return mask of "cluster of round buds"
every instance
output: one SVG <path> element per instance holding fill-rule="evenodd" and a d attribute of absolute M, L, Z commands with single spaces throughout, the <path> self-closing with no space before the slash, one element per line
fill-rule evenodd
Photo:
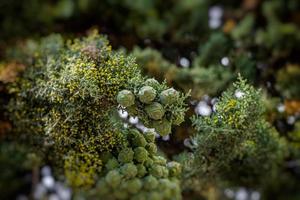
<path fill-rule="evenodd" d="M 171 133 L 171 128 L 173 124 L 178 125 L 184 121 L 184 111 L 179 112 L 174 108 L 178 107 L 182 107 L 184 104 L 179 92 L 172 88 L 166 89 L 167 87 L 159 83 L 154 79 L 147 79 L 144 84 L 133 91 L 125 90 L 120 91 L 117 96 L 117 101 L 122 107 L 126 109 L 131 116 L 136 116 L 150 128 L 154 128 L 161 136 L 164 136 Z"/>
<path fill-rule="evenodd" d="M 181 174 L 181 165 L 176 162 L 168 162 L 163 156 L 158 156 L 155 141 L 155 133 L 151 130 L 144 133 L 144 134 L 135 129 L 128 131 L 127 138 L 128 146 L 119 151 L 117 155 L 110 154 L 106 162 L 105 167 L 106 175 L 98 182 L 95 190 L 92 195 L 96 195 L 97 198 L 110 199 L 156 199 L 181 199 L 181 195 L 180 186 L 178 178 Z"/>

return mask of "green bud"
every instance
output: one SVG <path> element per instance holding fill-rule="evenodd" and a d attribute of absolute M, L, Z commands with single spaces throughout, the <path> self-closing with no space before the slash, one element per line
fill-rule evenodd
<path fill-rule="evenodd" d="M 126 182 L 125 182 L 127 190 L 129 193 L 134 194 L 138 193 L 139 191 L 142 187 L 142 183 L 140 179 L 136 178 L 129 180 Z"/>
<path fill-rule="evenodd" d="M 153 164 L 155 165 L 152 165 L 149 169 L 149 173 L 155 177 L 159 178 L 163 177 L 163 167 L 159 165 Z"/>
<path fill-rule="evenodd" d="M 157 152 L 157 147 L 155 143 L 148 143 L 145 148 L 146 148 L 146 149 L 149 153 L 151 155 L 155 155 Z"/>
<path fill-rule="evenodd" d="M 156 200 L 162 200 L 163 198 L 163 196 L 158 192 L 150 192 L 149 194 L 149 198 L 147 199 Z"/>
<path fill-rule="evenodd" d="M 171 183 L 169 179 L 164 178 L 159 180 L 159 184 L 158 187 L 159 187 L 162 192 L 163 190 L 163 196 L 168 199 L 172 198 L 173 193 L 172 195 L 171 191 L 172 191 L 171 189 L 174 185 Z"/>
<path fill-rule="evenodd" d="M 158 120 L 162 119 L 163 115 L 164 117 L 165 111 L 163 107 L 160 103 L 155 102 L 151 104 L 146 106 L 145 109 L 146 112 L 151 119 Z"/>
<path fill-rule="evenodd" d="M 141 134 L 138 130 L 134 129 L 133 129 L 130 134 L 130 137 L 132 138 L 128 138 L 132 141 L 133 146 L 140 147 L 146 147 L 144 146 L 148 143 L 147 142 L 142 133 Z"/>
<path fill-rule="evenodd" d="M 126 107 L 126 111 L 130 114 L 128 115 L 134 116 L 138 114 L 138 111 L 136 105 L 131 105 L 133 106 Z"/>
<path fill-rule="evenodd" d="M 163 136 L 167 135 L 171 133 L 171 123 L 166 119 L 162 119 L 164 120 L 157 121 L 153 121 L 152 123 L 153 129 L 154 127 L 158 134 L 160 134 L 162 136 Z"/>
<path fill-rule="evenodd" d="M 179 94 L 175 89 L 171 88 L 170 87 L 169 89 L 162 91 L 159 96 L 160 98 L 160 102 L 165 105 L 169 105 L 176 102 L 179 96 Z"/>
<path fill-rule="evenodd" d="M 121 181 L 122 176 L 121 175 L 117 170 L 111 170 L 113 171 L 109 171 L 106 176 L 105 179 L 106 183 L 113 188 L 114 188 L 118 187 Z"/>
<path fill-rule="evenodd" d="M 155 140 L 155 134 L 154 130 L 149 129 L 145 132 L 144 136 L 146 140 L 146 141 L 150 143 L 150 142 L 154 142 Z"/>
<path fill-rule="evenodd" d="M 144 163 L 145 166 L 149 168 L 150 167 L 154 164 L 154 163 L 152 159 L 148 157 L 148 158 Z"/>
<path fill-rule="evenodd" d="M 149 104 L 150 103 L 155 99 L 156 95 L 156 91 L 153 87 L 149 86 L 145 86 L 141 88 L 138 93 L 139 100 L 143 103 Z"/>
<path fill-rule="evenodd" d="M 148 157 L 148 153 L 146 149 L 143 147 L 138 147 L 134 149 L 134 159 L 138 162 L 142 163 L 146 161 Z"/>
<path fill-rule="evenodd" d="M 144 177 L 147 172 L 146 168 L 143 164 L 139 164 L 135 166 L 137 167 L 137 169 L 138 173 L 137 171 L 137 176 L 140 177 Z"/>
<path fill-rule="evenodd" d="M 130 163 L 127 163 L 123 165 L 120 170 L 123 175 L 127 178 L 130 179 L 128 178 L 132 178 L 136 176 L 137 174 L 137 168 L 134 164 Z"/>
<path fill-rule="evenodd" d="M 114 158 L 109 159 L 105 165 L 105 166 L 107 170 L 111 170 L 117 168 L 119 165 L 119 163 L 117 159 L 113 157 Z"/>
<path fill-rule="evenodd" d="M 140 193 L 136 194 L 132 197 L 131 196 L 131 200 L 145 200 L 145 197 L 147 197 L 147 194 L 144 192 L 138 192 Z"/>
<path fill-rule="evenodd" d="M 130 148 L 125 148 L 123 149 L 119 152 L 118 159 L 119 162 L 126 163 L 131 162 L 133 159 L 134 153 L 132 149 Z"/>
<path fill-rule="evenodd" d="M 180 163 L 173 161 L 171 163 L 170 161 L 167 165 L 168 170 L 169 168 L 169 172 L 170 176 L 176 176 L 174 177 L 179 176 L 180 176 L 181 172 L 182 172 L 182 168 L 180 164 Z"/>
<path fill-rule="evenodd" d="M 154 176 L 150 175 L 148 175 L 148 176 L 144 178 L 144 188 L 147 190 L 152 190 L 156 189 L 158 185 L 158 181 Z"/>
<path fill-rule="evenodd" d="M 135 101 L 135 99 L 134 95 L 131 91 L 127 90 L 123 90 L 119 92 L 117 96 L 117 102 L 124 107 L 128 107 L 134 105 Z"/>
<path fill-rule="evenodd" d="M 159 85 L 159 83 L 156 79 L 152 78 L 149 79 L 148 78 L 145 82 L 145 85 L 154 87 L 158 85 Z"/>
<path fill-rule="evenodd" d="M 152 158 L 155 164 L 162 165 L 164 166 L 164 164 L 165 166 L 167 161 L 164 157 L 160 156 L 153 156 L 153 158 Z"/>
<path fill-rule="evenodd" d="M 169 175 L 169 169 L 168 171 L 167 167 L 163 166 L 162 170 L 163 174 L 162 177 L 163 177 L 167 178 Z"/>

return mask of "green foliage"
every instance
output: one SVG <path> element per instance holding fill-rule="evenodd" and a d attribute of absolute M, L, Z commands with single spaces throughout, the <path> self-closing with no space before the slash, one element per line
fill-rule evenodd
<path fill-rule="evenodd" d="M 38 145 L 48 142 L 52 152 L 53 157 L 62 158 L 72 150 L 72 155 L 67 156 L 65 163 L 66 175 L 69 180 L 77 186 L 86 185 L 92 185 L 96 174 L 100 170 L 101 162 L 97 154 L 120 148 L 126 144 L 121 130 L 111 126 L 109 114 L 117 107 L 116 96 L 118 91 L 128 86 L 128 80 L 137 76 L 139 72 L 136 65 L 131 58 L 118 53 L 112 52 L 107 40 L 93 31 L 88 37 L 65 42 L 60 36 L 51 36 L 41 41 L 33 55 L 27 69 L 24 73 L 23 78 L 11 87 L 11 93 L 16 96 L 10 103 L 11 118 L 17 131 L 22 134 L 26 133 L 36 135 L 36 137 L 32 137 Z M 58 168 L 61 165 L 61 159 L 57 159 Z M 74 163 L 79 163 L 75 168 Z M 76 175 L 82 173 L 81 177 Z"/>
<path fill-rule="evenodd" d="M 196 130 L 196 134 L 192 137 L 193 144 L 193 149 L 192 162 L 187 162 L 186 169 L 188 174 L 186 179 L 190 181 L 192 178 L 199 179 L 202 184 L 220 184 L 222 181 L 234 186 L 241 185 L 255 188 L 262 184 L 269 178 L 275 174 L 286 153 L 285 145 L 285 141 L 279 137 L 277 132 L 264 120 L 263 115 L 264 110 L 262 104 L 260 91 L 256 90 L 239 76 L 238 82 L 234 83 L 232 88 L 223 93 L 216 106 L 216 110 L 211 116 L 201 117 L 193 117 L 192 120 Z"/>

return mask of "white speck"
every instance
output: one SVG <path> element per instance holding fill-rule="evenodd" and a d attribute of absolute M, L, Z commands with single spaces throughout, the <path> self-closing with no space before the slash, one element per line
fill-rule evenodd
<path fill-rule="evenodd" d="M 38 186 L 36 186 L 34 191 L 33 194 L 34 199 L 43 199 L 41 198 L 45 195 L 43 194 L 46 194 L 47 190 L 40 182 L 39 184 L 36 185 Z"/>
<path fill-rule="evenodd" d="M 167 141 L 170 139 L 170 135 L 166 135 L 162 137 L 162 140 Z"/>
<path fill-rule="evenodd" d="M 236 90 L 235 93 L 236 98 L 242 98 L 245 94 L 245 93 L 239 90 Z"/>
<path fill-rule="evenodd" d="M 296 120 L 297 119 L 293 116 L 289 116 L 287 119 L 287 123 L 290 125 L 294 124 Z"/>
<path fill-rule="evenodd" d="M 70 200 L 71 198 L 71 189 L 70 189 L 66 187 L 62 184 L 61 183 L 57 183 L 55 186 L 56 192 L 60 199 L 61 200 Z"/>
<path fill-rule="evenodd" d="M 209 116 L 211 114 L 212 110 L 210 106 L 208 105 L 207 104 L 205 101 L 200 101 L 196 107 L 195 110 L 196 113 L 203 116 Z"/>
<path fill-rule="evenodd" d="M 235 195 L 234 191 L 230 189 L 225 189 L 224 192 L 225 196 L 228 198 L 232 199 Z"/>
<path fill-rule="evenodd" d="M 51 168 L 48 166 L 44 166 L 41 170 L 41 175 L 44 176 L 50 176 L 51 174 Z"/>
<path fill-rule="evenodd" d="M 220 19 L 222 17 L 223 13 L 223 9 L 219 6 L 212 6 L 209 10 L 209 17 L 215 19 Z"/>
<path fill-rule="evenodd" d="M 44 176 L 42 179 L 42 184 L 47 188 L 53 188 L 55 183 L 54 178 L 51 176 Z"/>
<path fill-rule="evenodd" d="M 239 189 L 236 193 L 236 198 L 234 199 L 239 200 L 247 200 L 248 199 L 248 195 L 247 191 L 243 188 Z"/>
<path fill-rule="evenodd" d="M 219 19 L 210 19 L 209 22 L 209 26 L 211 29 L 215 29 L 219 27 L 220 27 L 221 23 L 221 20 Z"/>
<path fill-rule="evenodd" d="M 229 58 L 227 57 L 223 57 L 221 60 L 221 64 L 224 66 L 228 66 L 229 64 Z"/>
<path fill-rule="evenodd" d="M 278 112 L 282 113 L 283 112 L 285 111 L 285 107 L 284 104 L 279 104 L 277 107 Z"/>
<path fill-rule="evenodd" d="M 141 123 L 138 123 L 134 126 L 143 132 L 144 132 L 149 128 L 146 127 Z"/>
<path fill-rule="evenodd" d="M 128 128 L 130 126 L 126 123 L 124 123 L 123 126 L 124 128 Z"/>
<path fill-rule="evenodd" d="M 217 112 L 217 103 L 215 103 L 214 105 L 213 103 L 212 110 L 213 112 Z"/>
<path fill-rule="evenodd" d="M 211 102 L 212 105 L 215 105 L 217 103 L 218 99 L 219 98 L 213 97 L 215 98 L 212 98 L 210 102 Z"/>
<path fill-rule="evenodd" d="M 51 194 L 48 199 L 51 200 L 59 200 L 61 199 L 57 196 L 59 195 L 53 194 Z"/>
<path fill-rule="evenodd" d="M 182 57 L 179 62 L 182 67 L 188 68 L 190 66 L 190 62 L 187 58 L 183 57 Z"/>
<path fill-rule="evenodd" d="M 133 124 L 137 124 L 138 122 L 138 117 L 130 117 L 129 120 L 130 123 Z"/>
<path fill-rule="evenodd" d="M 259 200 L 260 198 L 260 193 L 256 191 L 255 191 L 251 193 L 251 195 L 250 199 L 253 200 Z"/>
<path fill-rule="evenodd" d="M 128 112 L 124 110 L 120 110 L 122 109 L 118 110 L 119 116 L 124 119 L 128 117 Z"/>

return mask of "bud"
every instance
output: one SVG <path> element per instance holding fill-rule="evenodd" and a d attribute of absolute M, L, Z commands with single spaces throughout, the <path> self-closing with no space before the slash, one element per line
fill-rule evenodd
<path fill-rule="evenodd" d="M 169 105 L 173 103 L 178 99 L 179 95 L 179 94 L 175 89 L 171 88 L 166 90 L 165 90 L 161 92 L 159 96 L 160 98 L 160 102 L 165 105 Z"/>
<path fill-rule="evenodd" d="M 145 148 L 146 148 L 146 149 L 149 153 L 151 155 L 155 155 L 157 152 L 157 147 L 155 143 L 148 143 Z"/>
<path fill-rule="evenodd" d="M 121 177 L 122 178 L 120 174 L 117 170 L 111 170 L 113 171 L 109 171 L 106 176 L 105 179 L 106 183 L 113 188 L 114 188 L 118 187 L 121 181 Z"/>
<path fill-rule="evenodd" d="M 120 170 L 123 175 L 127 178 L 132 178 L 136 176 L 137 174 L 137 167 L 133 164 L 131 163 L 127 163 L 123 165 Z"/>
<path fill-rule="evenodd" d="M 134 194 L 138 193 L 141 188 L 142 188 L 142 183 L 140 179 L 136 178 L 129 180 L 125 182 L 124 181 L 125 186 L 127 189 L 127 190 L 130 194 Z"/>
<path fill-rule="evenodd" d="M 161 156 L 153 156 L 153 158 L 152 158 L 155 164 L 162 165 L 166 165 L 166 161 L 167 162 L 165 158 Z"/>
<path fill-rule="evenodd" d="M 152 78 L 149 78 L 151 79 L 147 79 L 145 82 L 145 85 L 149 86 L 154 87 L 158 85 L 159 85 L 159 83 L 156 79 Z"/>
<path fill-rule="evenodd" d="M 135 98 L 132 92 L 128 90 L 123 90 L 119 92 L 117 96 L 117 101 L 120 105 L 124 107 L 128 107 L 134 105 L 135 101 Z"/>
<path fill-rule="evenodd" d="M 155 99 L 156 95 L 156 91 L 153 87 L 149 86 L 145 86 L 141 88 L 138 93 L 139 100 L 143 103 L 149 104 L 150 103 Z"/>
<path fill-rule="evenodd" d="M 162 119 L 163 115 L 164 117 L 165 111 L 163 107 L 160 103 L 155 102 L 151 104 L 146 106 L 145 109 L 146 112 L 151 119 L 158 120 Z"/>
<path fill-rule="evenodd" d="M 182 169 L 181 165 L 180 164 L 180 163 L 173 161 L 171 163 L 170 161 L 167 165 L 168 170 L 169 168 L 169 172 L 170 176 L 177 177 L 175 176 L 180 176 Z"/>
<path fill-rule="evenodd" d="M 131 148 L 125 148 L 123 149 L 119 152 L 118 159 L 119 162 L 126 163 L 131 162 L 133 159 L 134 152 L 133 151 Z"/>
<path fill-rule="evenodd" d="M 171 123 L 166 119 L 162 119 L 164 120 L 157 121 L 153 121 L 152 123 L 153 129 L 154 127 L 158 134 L 162 135 L 160 136 L 165 136 L 171 133 Z"/>
<path fill-rule="evenodd" d="M 138 130 L 134 129 L 132 131 L 131 129 L 130 136 L 132 138 L 129 138 L 131 141 L 133 145 L 133 146 L 140 147 L 146 147 L 144 146 L 148 143 L 147 142 L 142 133 L 141 134 Z"/>
<path fill-rule="evenodd" d="M 119 165 L 119 163 L 117 159 L 113 157 L 114 158 L 109 159 L 106 164 L 105 166 L 107 170 L 111 170 L 117 168 Z"/>
<path fill-rule="evenodd" d="M 144 188 L 147 190 L 154 190 L 158 185 L 158 181 L 154 176 L 150 175 L 149 174 L 146 178 L 145 176 L 144 183 Z"/>
<path fill-rule="evenodd" d="M 149 173 L 155 177 L 159 178 L 162 177 L 163 177 L 163 172 L 164 174 L 163 170 L 163 166 L 162 166 L 156 164 L 152 165 L 149 169 Z"/>
<path fill-rule="evenodd" d="M 155 140 L 155 132 L 153 130 L 149 129 L 145 132 L 144 136 L 146 140 L 146 141 L 150 143 L 150 142 L 154 142 Z"/>
<path fill-rule="evenodd" d="M 143 147 L 138 147 L 134 149 L 134 159 L 138 162 L 142 163 L 146 161 L 148 157 L 148 153 L 146 149 Z"/>
<path fill-rule="evenodd" d="M 146 167 L 142 164 L 138 164 L 137 166 L 136 164 L 137 170 L 137 176 L 140 177 L 144 177 L 147 172 Z"/>

